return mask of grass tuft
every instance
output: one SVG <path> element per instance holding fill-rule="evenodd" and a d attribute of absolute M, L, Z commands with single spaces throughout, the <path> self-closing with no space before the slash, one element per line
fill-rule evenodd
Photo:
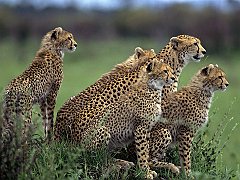
<path fill-rule="evenodd" d="M 0 175 L 1 179 L 84 179 L 88 180 L 97 179 L 104 180 L 109 179 L 144 179 L 144 172 L 136 167 L 127 170 L 119 169 L 114 164 L 114 157 L 119 156 L 115 151 L 114 154 L 109 153 L 105 148 L 95 151 L 87 151 L 79 145 L 75 145 L 67 142 L 52 142 L 49 144 L 45 142 L 42 136 L 36 134 L 36 125 L 32 125 L 25 138 L 21 135 L 22 131 L 22 126 L 21 121 L 17 121 L 16 126 L 13 131 L 13 138 L 5 143 L 0 143 Z M 217 112 L 213 112 L 206 127 L 201 130 L 194 139 L 192 150 L 192 176 L 196 179 L 212 179 L 231 179 L 235 177 L 239 179 L 240 175 L 239 166 L 236 172 L 226 167 L 222 159 L 223 155 L 223 151 L 230 139 L 238 124 L 234 125 L 226 136 L 226 130 L 230 125 L 234 118 L 230 116 L 229 112 L 226 112 L 224 116 L 216 128 L 210 130 L 214 132 L 211 136 L 208 130 Z M 169 170 L 161 169 L 157 169 L 159 178 L 172 179 L 189 179 L 182 173 L 178 176 L 172 174 Z M 167 161 L 179 165 L 179 158 L 177 148 L 173 148 L 167 152 Z M 124 153 L 121 157 L 127 159 L 132 155 Z M 41 122 L 41 117 L 36 120 Z M 0 117 L 0 122 L 2 125 L 2 120 Z M 0 131 L 2 128 L 0 125 Z"/>
<path fill-rule="evenodd" d="M 13 128 L 11 132 L 11 139 L 8 139 L 4 141 L 3 140 L 1 136 L 0 145 L 0 175 L 1 179 L 17 179 L 21 173 L 25 173 L 29 172 L 30 168 L 34 164 L 36 156 L 36 149 L 32 148 L 37 144 L 38 144 L 40 139 L 39 138 L 35 138 L 33 135 L 34 128 L 31 126 L 27 132 L 26 131 L 25 136 L 22 136 L 22 132 L 23 126 L 20 120 L 16 120 L 15 126 Z M 0 116 L 0 134 L 2 134 L 2 122 L 3 120 Z"/>

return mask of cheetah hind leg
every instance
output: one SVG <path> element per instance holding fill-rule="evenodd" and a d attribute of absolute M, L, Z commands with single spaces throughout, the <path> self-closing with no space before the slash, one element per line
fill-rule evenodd
<path fill-rule="evenodd" d="M 32 121 L 32 105 L 30 102 L 26 105 L 25 109 L 21 112 L 24 122 L 22 132 L 22 136 L 24 139 L 25 143 L 29 142 L 28 141 L 29 135 L 30 137 L 32 132 L 30 131 L 32 130 L 31 128 L 33 127 L 32 124 L 33 126 Z"/>
<path fill-rule="evenodd" d="M 111 136 L 108 130 L 109 129 L 104 126 L 102 126 L 98 128 L 93 130 L 94 131 L 87 131 L 86 134 L 87 134 L 86 137 L 83 142 L 84 147 L 88 150 L 92 150 L 99 149 L 106 147 L 107 147 L 108 144 Z"/>
<path fill-rule="evenodd" d="M 5 94 L 2 108 L 3 114 L 1 124 L 1 138 L 0 138 L 2 142 L 9 141 L 12 139 L 13 131 L 15 124 L 14 120 L 17 118 L 14 118 L 15 108 L 15 104 L 16 94 L 8 93 L 9 94 Z"/>
<path fill-rule="evenodd" d="M 93 131 L 86 133 L 88 134 L 86 139 L 84 142 L 84 144 L 85 148 L 89 150 L 100 149 L 108 146 L 109 141 L 111 136 L 108 130 L 105 126 L 101 126 Z M 113 162 L 114 167 L 115 167 L 119 170 L 121 169 L 126 170 L 136 165 L 132 162 L 126 161 L 127 160 L 118 159 L 114 159 L 114 164 Z"/>

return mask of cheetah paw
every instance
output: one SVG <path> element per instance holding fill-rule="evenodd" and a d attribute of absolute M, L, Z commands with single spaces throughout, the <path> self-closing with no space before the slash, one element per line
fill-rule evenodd
<path fill-rule="evenodd" d="M 187 175 L 188 179 L 193 180 L 195 180 L 195 178 L 190 170 L 186 172 L 186 177 Z"/>
<path fill-rule="evenodd" d="M 155 171 L 149 170 L 148 170 L 146 175 L 146 179 L 153 180 L 156 176 L 157 178 L 157 173 Z"/>
<path fill-rule="evenodd" d="M 136 165 L 132 162 L 119 159 L 116 159 L 115 161 L 115 165 L 120 169 L 126 169 L 124 170 L 130 169 L 130 168 L 135 166 Z"/>
<path fill-rule="evenodd" d="M 180 170 L 179 167 L 175 166 L 174 164 L 170 163 L 169 165 L 169 169 L 173 172 L 171 173 L 174 173 L 178 175 L 180 174 Z"/>

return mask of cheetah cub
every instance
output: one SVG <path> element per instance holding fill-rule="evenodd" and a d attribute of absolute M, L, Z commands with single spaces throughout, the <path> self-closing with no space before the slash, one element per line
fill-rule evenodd
<path fill-rule="evenodd" d="M 162 59 L 163 59 L 163 62 L 167 64 L 172 68 L 177 79 L 176 80 L 173 84 L 164 86 L 162 92 L 162 98 L 168 97 L 166 96 L 171 93 L 177 91 L 178 83 L 180 75 L 183 70 L 189 63 L 194 62 L 199 62 L 205 56 L 206 52 L 201 42 L 198 38 L 188 35 L 179 35 L 175 37 L 172 37 L 167 45 L 158 53 L 157 58 Z"/>
<path fill-rule="evenodd" d="M 190 173 L 191 163 L 191 158 L 190 156 L 192 143 L 194 136 L 198 130 L 206 124 L 208 120 L 208 114 L 212 99 L 215 91 L 220 90 L 225 91 L 229 84 L 226 78 L 226 76 L 222 69 L 221 69 L 216 65 L 211 64 L 206 67 L 202 68 L 192 79 L 188 86 L 184 87 L 180 90 L 171 94 L 166 98 L 162 102 L 162 117 L 167 119 L 167 124 L 160 123 L 160 122 L 155 125 L 151 131 L 150 142 L 150 166 L 155 167 L 163 167 L 171 169 L 175 173 L 179 173 L 179 169 L 174 164 L 161 161 L 164 156 L 165 152 L 168 148 L 171 143 L 177 143 L 182 167 L 187 175 L 191 174 Z"/>
<path fill-rule="evenodd" d="M 50 135 L 53 130 L 53 121 L 54 111 L 57 94 L 63 79 L 63 57 L 65 51 L 72 52 L 76 50 L 77 44 L 74 39 L 72 34 L 64 30 L 60 27 L 57 27 L 49 32 L 43 37 L 40 48 L 37 52 L 35 57 L 29 67 L 20 75 L 11 81 L 9 85 L 5 89 L 3 100 L 3 125 L 2 136 L 3 140 L 11 139 L 11 132 L 16 122 L 19 118 L 24 120 L 24 132 L 28 128 L 31 122 L 32 112 L 32 106 L 36 103 L 40 105 L 41 113 L 43 119 L 43 123 L 45 136 L 49 141 Z"/>

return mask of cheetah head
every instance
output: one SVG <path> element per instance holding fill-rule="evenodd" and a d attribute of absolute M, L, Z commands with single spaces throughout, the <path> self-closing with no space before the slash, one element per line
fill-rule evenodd
<path fill-rule="evenodd" d="M 222 69 L 218 67 L 218 65 L 209 64 L 208 66 L 201 69 L 200 73 L 205 79 L 204 78 L 205 85 L 214 91 L 218 90 L 225 91 L 227 88 L 229 84 L 226 78 L 226 75 Z"/>
<path fill-rule="evenodd" d="M 176 37 L 172 37 L 170 40 L 170 43 L 174 50 L 175 50 L 180 53 L 180 56 L 182 56 L 184 60 L 188 61 L 192 60 L 193 61 L 198 62 L 203 58 L 206 53 L 206 51 L 201 44 L 200 40 L 197 38 L 187 35 L 180 35 Z"/>
<path fill-rule="evenodd" d="M 150 58 L 152 58 L 156 56 L 156 54 L 153 49 L 148 50 L 144 50 L 140 47 L 136 47 L 133 55 L 129 57 L 126 61 L 122 63 L 125 67 L 125 71 L 127 71 L 127 69 L 132 69 L 132 68 L 137 66 L 142 63 L 144 63 Z"/>
<path fill-rule="evenodd" d="M 155 58 L 154 58 L 147 64 L 146 69 L 146 70 L 148 74 L 149 78 L 148 85 L 153 89 L 157 90 L 161 90 L 163 86 L 167 84 L 173 84 L 171 83 L 175 82 L 176 78 L 174 74 L 173 69 L 168 65 L 164 63 L 163 63 L 163 59 L 159 60 Z"/>
<path fill-rule="evenodd" d="M 49 32 L 51 41 L 55 48 L 56 48 L 64 52 L 66 51 L 70 52 L 74 52 L 76 50 L 77 44 L 73 37 L 73 35 L 69 32 L 64 30 L 60 27 L 58 27 L 53 30 Z"/>

